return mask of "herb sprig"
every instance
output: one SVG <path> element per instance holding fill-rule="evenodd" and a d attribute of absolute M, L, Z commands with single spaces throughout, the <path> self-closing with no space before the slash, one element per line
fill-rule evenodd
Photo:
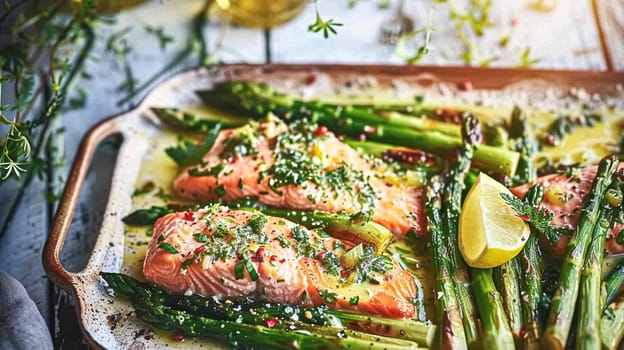
<path fill-rule="evenodd" d="M 523 201 L 512 195 L 505 193 L 501 193 L 500 195 L 511 208 L 516 212 L 517 216 L 530 225 L 537 231 L 545 235 L 545 236 L 551 244 L 555 244 L 561 235 L 566 235 L 570 233 L 569 228 L 557 226 L 551 224 L 554 215 L 546 209 L 537 207 L 527 201 Z"/>
<path fill-rule="evenodd" d="M 343 23 L 334 22 L 334 19 L 331 18 L 327 20 L 323 20 L 320 14 L 318 7 L 318 0 L 314 0 L 315 10 L 315 21 L 308 26 L 308 31 L 316 33 L 322 32 L 325 39 L 329 38 L 330 33 L 337 34 L 335 27 L 343 26 Z"/>

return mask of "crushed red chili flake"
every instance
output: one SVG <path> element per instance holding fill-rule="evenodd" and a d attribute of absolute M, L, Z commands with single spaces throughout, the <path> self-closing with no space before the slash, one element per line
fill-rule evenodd
<path fill-rule="evenodd" d="M 207 248 L 203 245 L 199 246 L 194 250 L 195 255 L 196 254 L 197 254 L 205 250 Z"/>
<path fill-rule="evenodd" d="M 305 82 L 306 85 L 310 85 L 316 82 L 317 78 L 318 77 L 314 74 L 311 74 L 306 77 Z"/>
<path fill-rule="evenodd" d="M 283 258 L 279 260 L 280 263 L 284 263 L 286 260 L 287 259 Z"/>
<path fill-rule="evenodd" d="M 470 91 L 473 89 L 473 85 L 471 81 L 467 80 L 463 80 L 459 85 L 459 89 L 463 91 Z"/>
<path fill-rule="evenodd" d="M 518 215 L 518 217 L 524 221 L 528 221 L 531 220 L 531 216 L 525 215 Z"/>
<path fill-rule="evenodd" d="M 273 262 L 277 260 L 277 256 L 275 255 L 271 255 L 269 259 L 272 263 Z"/>
<path fill-rule="evenodd" d="M 259 247 L 256 251 L 256 253 L 255 253 L 257 257 L 262 257 L 264 255 L 265 249 L 264 247 Z"/>
<path fill-rule="evenodd" d="M 317 127 L 316 134 L 316 135 L 320 137 L 325 136 L 329 131 L 329 129 L 325 126 L 321 125 Z"/>
<path fill-rule="evenodd" d="M 520 338 L 525 338 L 527 335 L 527 333 L 525 325 L 522 325 L 520 329 L 519 334 Z"/>
<path fill-rule="evenodd" d="M 321 250 L 317 255 L 317 258 L 320 260 L 322 260 L 324 257 L 326 253 L 326 251 L 325 250 Z"/>
<path fill-rule="evenodd" d="M 175 341 L 179 342 L 183 342 L 185 339 L 184 335 L 180 333 L 175 333 L 172 335 L 172 339 Z"/>
<path fill-rule="evenodd" d="M 346 270 L 342 269 L 344 270 L 340 270 L 340 274 L 341 278 L 345 278 L 347 277 L 347 273 Z"/>
<path fill-rule="evenodd" d="M 264 321 L 265 325 L 269 328 L 273 328 L 274 327 L 278 324 L 279 320 L 277 318 L 273 317 L 272 318 L 268 318 L 264 319 Z"/>
<path fill-rule="evenodd" d="M 194 213 L 192 212 L 186 211 L 184 214 L 184 220 L 191 221 L 193 221 Z"/>
<path fill-rule="evenodd" d="M 557 144 L 557 141 L 554 135 L 552 134 L 550 134 L 546 136 L 546 140 L 547 144 L 551 145 L 553 146 Z"/>

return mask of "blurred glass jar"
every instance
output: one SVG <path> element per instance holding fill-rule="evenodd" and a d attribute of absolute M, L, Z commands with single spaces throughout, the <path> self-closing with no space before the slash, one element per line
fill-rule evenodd
<path fill-rule="evenodd" d="M 217 7 L 226 14 L 232 22 L 245 27 L 270 28 L 286 23 L 295 17 L 302 11 L 306 4 L 306 0 L 216 0 Z"/>

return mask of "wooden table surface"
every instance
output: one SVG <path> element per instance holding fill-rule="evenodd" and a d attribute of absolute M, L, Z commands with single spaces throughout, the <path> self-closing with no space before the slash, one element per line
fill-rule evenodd
<path fill-rule="evenodd" d="M 65 113 L 57 127 L 65 130 L 50 136 L 66 160 L 46 179 L 36 179 L 25 194 L 24 199 L 9 224 L 9 231 L 0 244 L 0 267 L 21 281 L 49 323 L 57 348 L 74 349 L 83 347 L 70 298 L 49 283 L 41 265 L 41 252 L 56 205 L 47 200 L 47 195 L 59 193 L 81 138 L 87 130 L 99 120 L 132 107 L 141 97 L 119 106 L 116 102 L 124 95 L 117 90 L 124 77 L 123 64 L 113 55 L 105 50 L 105 40 L 99 40 L 94 54 L 99 60 L 87 63 L 93 79 L 76 83 L 89 92 L 86 108 Z M 496 57 L 491 66 L 512 67 L 518 65 L 518 57 L 527 46 L 531 48 L 531 57 L 539 58 L 536 68 L 624 71 L 624 0 L 593 0 L 561 1 L 551 12 L 540 12 L 530 9 L 528 0 L 516 1 L 496 1 L 491 15 L 497 29 L 479 40 L 475 55 L 476 62 Z M 325 40 L 320 35 L 307 32 L 307 27 L 314 17 L 313 6 L 308 6 L 297 18 L 283 26 L 269 31 L 229 26 L 214 19 L 203 29 L 216 61 L 259 63 L 362 63 L 403 64 L 394 47 L 379 44 L 379 27 L 382 22 L 393 15 L 392 9 L 384 10 L 378 8 L 378 1 L 360 1 L 351 9 L 346 0 L 336 1 L 319 0 L 321 14 L 344 24 L 337 35 Z M 202 5 L 202 1 L 152 1 L 116 14 L 116 25 L 101 27 L 98 37 L 105 38 L 126 27 L 133 28 L 128 35 L 132 48 L 129 58 L 133 74 L 140 82 L 150 76 L 169 60 L 184 41 L 190 18 Z M 109 142 L 99 148 L 82 193 L 80 202 L 62 257 L 67 268 L 76 272 L 86 262 L 98 231 L 106 200 L 115 154 L 115 142 Z M 462 44 L 456 37 L 445 8 L 439 7 L 434 16 L 433 52 L 422 60 L 422 64 L 447 65 L 461 65 Z M 417 27 L 425 25 L 430 1 L 406 1 L 406 13 L 414 19 Z M 11 182 L 0 188 L 0 223 L 4 220 L 19 187 L 19 183 Z M 164 31 L 177 39 L 163 52 L 154 37 L 146 36 L 145 25 L 162 26 Z M 508 46 L 502 48 L 499 43 L 502 36 L 509 36 Z M 195 64 L 189 61 L 180 63 L 180 69 Z"/>

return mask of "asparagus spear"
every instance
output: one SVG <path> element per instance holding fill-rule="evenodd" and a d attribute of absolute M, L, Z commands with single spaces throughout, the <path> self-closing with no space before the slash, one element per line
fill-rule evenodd
<path fill-rule="evenodd" d="M 520 282 L 522 277 L 520 273 L 520 267 L 518 259 L 515 258 L 510 260 L 501 266 L 492 269 L 496 287 L 500 291 L 503 308 L 507 316 L 509 327 L 513 335 L 514 339 L 520 340 L 524 331 L 523 313 L 521 301 Z"/>
<path fill-rule="evenodd" d="M 341 239 L 346 239 L 357 243 L 361 242 L 370 245 L 374 245 L 377 255 L 384 251 L 393 239 L 393 235 L 391 231 L 367 217 L 369 213 L 360 213 L 352 215 L 341 213 L 333 213 L 315 210 L 316 211 L 303 211 L 266 206 L 258 209 L 262 212 L 267 215 L 285 218 L 312 229 L 317 228 L 321 228 L 333 237 Z"/>
<path fill-rule="evenodd" d="M 600 335 L 603 349 L 613 350 L 618 349 L 620 344 L 624 338 L 624 292 L 619 292 L 608 305 L 601 317 L 600 322 Z"/>
<path fill-rule="evenodd" d="M 470 346 L 478 341 L 478 332 L 476 311 L 474 301 L 470 289 L 470 279 L 468 269 L 459 251 L 458 244 L 458 233 L 459 217 L 461 209 L 461 199 L 465 176 L 469 171 L 472 159 L 474 146 L 480 141 L 480 133 L 478 120 L 469 114 L 462 121 L 462 133 L 463 143 L 457 155 L 457 162 L 451 170 L 449 175 L 450 179 L 445 189 L 443 198 L 444 210 L 443 227 L 445 231 L 447 240 L 446 244 L 451 248 L 448 252 L 448 258 L 455 288 L 461 309 L 463 325 L 467 343 Z"/>
<path fill-rule="evenodd" d="M 269 111 L 286 120 L 294 120 L 304 118 L 310 118 L 322 125 L 326 126 L 337 132 L 357 137 L 362 134 L 373 140 L 414 148 L 441 155 L 448 155 L 453 153 L 462 143 L 459 138 L 450 136 L 435 130 L 422 131 L 410 129 L 358 108 L 325 105 L 318 102 L 307 102 L 298 101 L 290 96 L 278 94 L 267 85 L 250 82 L 227 82 L 216 85 L 212 90 L 197 92 L 207 104 L 222 109 L 232 110 L 249 115 L 255 118 L 263 118 Z M 517 152 L 483 145 L 475 151 L 475 165 L 482 169 L 497 173 L 503 173 L 511 176 L 515 171 L 518 159 Z"/>
<path fill-rule="evenodd" d="M 622 202 L 622 182 L 617 173 L 606 192 L 599 211 L 597 223 L 594 228 L 591 239 L 590 249 L 581 277 L 581 283 L 579 301 L 579 311 L 578 316 L 576 349 L 595 349 L 600 347 L 600 319 L 602 314 L 601 295 L 601 270 L 604 253 L 605 240 L 610 227 L 610 224 L 615 208 L 620 206 Z"/>
<path fill-rule="evenodd" d="M 494 284 L 492 274 L 492 269 L 472 269 L 473 282 L 472 287 L 479 312 L 483 328 L 482 338 L 480 339 L 483 349 L 490 349 L 494 350 L 503 349 L 514 349 L 515 345 L 514 340 L 505 312 L 501 295 L 497 290 Z"/>
<path fill-rule="evenodd" d="M 205 119 L 198 118 L 195 114 L 172 108 L 152 108 L 150 109 L 159 120 L 164 124 L 170 127 L 184 131 L 203 132 L 207 132 L 219 124 L 224 128 L 230 128 L 243 125 L 246 121 L 241 118 L 224 118 L 222 117 L 217 120 Z"/>
<path fill-rule="evenodd" d="M 619 162 L 615 156 L 608 156 L 601 160 L 589 195 L 583 207 L 582 213 L 575 233 L 568 243 L 559 278 L 559 284 L 552 299 L 548 319 L 542 340 L 543 346 L 547 348 L 562 349 L 567 341 L 574 313 L 574 306 L 577 300 L 581 273 L 594 227 L 598 219 L 599 207 L 605 192 L 610 183 L 612 176 L 615 172 Z"/>
<path fill-rule="evenodd" d="M 334 237 L 347 239 L 353 242 L 360 242 L 374 246 L 377 254 L 383 252 L 394 238 L 391 231 L 367 217 L 367 213 L 360 213 L 352 215 L 341 213 L 333 213 L 321 211 L 302 211 L 261 205 L 248 200 L 226 202 L 220 203 L 233 208 L 244 210 L 257 210 L 267 215 L 285 218 L 312 229 L 321 228 Z M 127 225 L 146 225 L 153 224 L 158 218 L 175 211 L 172 209 L 164 207 L 153 206 L 148 209 L 138 209 L 122 219 Z"/>
<path fill-rule="evenodd" d="M 156 325 L 160 328 L 182 330 L 188 335 L 207 336 L 224 340 L 230 334 L 237 334 L 236 339 L 245 341 L 239 345 L 244 344 L 285 347 L 292 346 L 292 341 L 296 341 L 303 347 L 328 346 L 332 348 L 347 346 L 380 348 L 387 347 L 392 348 L 426 346 L 430 346 L 435 332 L 435 326 L 411 320 L 398 320 L 367 316 L 343 311 L 331 310 L 325 307 L 311 308 L 295 306 L 251 303 L 247 301 L 219 302 L 212 298 L 206 298 L 199 296 L 185 296 L 171 293 L 151 283 L 143 283 L 123 274 L 109 273 L 102 273 L 102 277 L 115 292 L 129 297 L 141 318 Z M 263 333 L 262 338 L 269 337 L 274 339 L 257 339 L 251 336 L 255 332 Z M 303 334 L 303 337 L 296 336 L 291 338 L 290 333 Z M 349 330 L 342 327 L 344 325 L 354 328 Z"/>
<path fill-rule="evenodd" d="M 518 257 L 522 273 L 521 284 L 521 295 L 523 314 L 525 335 L 523 339 L 523 347 L 526 349 L 539 349 L 539 339 L 542 331 L 541 320 L 542 318 L 540 304 L 542 293 L 541 270 L 541 255 L 537 236 L 537 232 L 533 231 L 529 237 L 525 246 Z M 525 197 L 526 201 L 537 207 L 543 198 L 544 189 L 542 184 L 536 184 L 530 188 Z"/>
<path fill-rule="evenodd" d="M 511 298 L 504 298 L 507 310 L 517 310 L 518 304 L 522 311 L 522 316 L 514 319 L 509 311 L 511 325 L 517 339 L 520 338 L 524 349 L 538 349 L 541 330 L 540 302 L 542 293 L 541 280 L 541 267 L 540 250 L 536 232 L 534 231 L 529 237 L 525 246 L 519 255 L 506 265 L 512 264 L 520 267 L 522 272 L 516 280 L 520 282 L 519 286 L 511 290 L 519 292 L 521 298 L 517 301 Z M 532 158 L 536 150 L 536 143 L 528 128 L 526 115 L 517 106 L 513 108 L 510 120 L 510 135 L 514 140 L 515 144 L 514 148 L 520 155 L 515 179 L 520 183 L 530 183 L 535 181 L 537 174 Z M 543 186 L 539 184 L 532 187 L 524 198 L 536 208 L 543 198 Z M 515 320 L 522 321 L 522 326 L 518 328 Z M 519 284 L 509 281 L 505 285 L 517 285 Z M 513 298 L 516 294 L 510 294 Z"/>
<path fill-rule="evenodd" d="M 433 248 L 433 255 L 434 271 L 436 278 L 436 289 L 438 297 L 436 298 L 440 323 L 440 344 L 442 349 L 467 349 L 466 336 L 465 336 L 461 312 L 454 285 L 452 278 L 452 272 L 449 259 L 448 258 L 451 253 L 442 226 L 441 199 L 440 194 L 444 186 L 441 177 L 435 176 L 431 179 L 426 191 L 426 199 L 427 228 Z"/>

